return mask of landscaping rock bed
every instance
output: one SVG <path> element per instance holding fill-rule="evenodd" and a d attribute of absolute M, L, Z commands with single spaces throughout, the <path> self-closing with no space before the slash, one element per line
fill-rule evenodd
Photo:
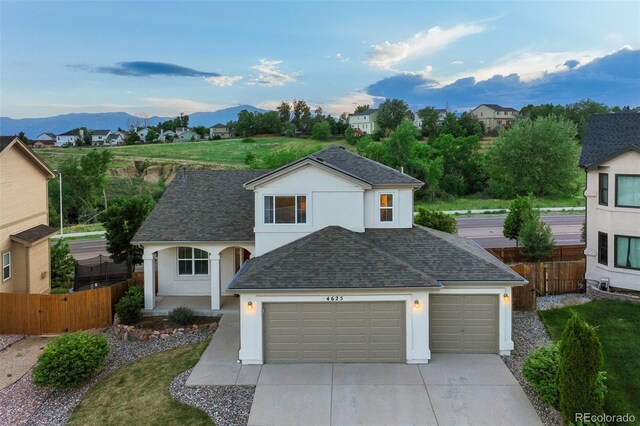
<path fill-rule="evenodd" d="M 590 302 L 592 299 L 588 296 L 584 294 L 580 293 L 566 293 L 566 294 L 543 296 L 537 298 L 537 310 L 543 310 L 559 308 L 566 306 L 574 305 L 578 305 Z"/>
<path fill-rule="evenodd" d="M 625 291 L 627 292 L 613 291 L 609 292 L 601 290 L 595 285 L 589 284 L 587 287 L 587 294 L 590 298 L 594 299 L 605 300 L 614 300 L 627 301 L 633 303 L 640 304 L 640 292 Z"/>
<path fill-rule="evenodd" d="M 12 344 L 24 338 L 25 337 L 24 335 L 14 334 L 0 334 L 0 351 L 1 351 Z"/>
<path fill-rule="evenodd" d="M 550 343 L 550 339 L 546 330 L 535 311 L 514 311 L 512 323 L 512 337 L 515 349 L 512 351 L 510 356 L 502 356 L 503 361 L 515 377 L 522 387 L 544 425 L 551 426 L 562 425 L 562 417 L 559 412 L 542 401 L 537 397 L 537 392 L 522 375 L 522 367 L 526 359 L 533 349 Z"/>
<path fill-rule="evenodd" d="M 232 426 L 247 425 L 255 391 L 256 386 L 208 386 L 186 387 L 185 383 L 193 369 L 189 369 L 175 378 L 170 385 L 170 393 L 173 398 L 183 403 L 200 409 L 206 412 L 213 420 L 217 425 Z"/>
<path fill-rule="evenodd" d="M 196 324 L 184 327 L 169 327 L 160 330 L 147 328 L 141 328 L 138 326 L 131 325 L 131 326 L 119 324 L 112 327 L 113 333 L 115 337 L 124 340 L 153 341 L 166 339 L 174 335 L 178 336 L 186 334 L 191 334 L 209 330 L 215 331 L 219 325 L 216 321 L 211 323 L 198 325 Z"/>
<path fill-rule="evenodd" d="M 187 334 L 173 334 L 169 338 L 146 341 L 129 341 L 118 338 L 112 329 L 108 329 L 105 333 L 109 339 L 110 349 L 104 368 L 100 373 L 78 388 L 66 390 L 54 390 L 39 388 L 33 385 L 30 372 L 14 384 L 0 391 L 0 425 L 65 425 L 74 409 L 97 381 L 105 377 L 121 366 L 149 355 L 209 339 L 215 330 L 214 328 L 206 328 Z"/>

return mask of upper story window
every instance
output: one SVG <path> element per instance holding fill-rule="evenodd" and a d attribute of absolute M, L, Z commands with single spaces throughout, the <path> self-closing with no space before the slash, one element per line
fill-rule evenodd
<path fill-rule="evenodd" d="M 380 211 L 380 222 L 393 222 L 394 202 L 394 194 L 390 193 L 379 193 Z"/>
<path fill-rule="evenodd" d="M 2 271 L 3 281 L 9 280 L 11 277 L 11 252 L 7 252 L 2 255 Z"/>
<path fill-rule="evenodd" d="M 640 270 L 640 237 L 621 236 L 615 235 L 615 267 Z"/>
<path fill-rule="evenodd" d="M 640 208 L 640 175 L 616 175 L 616 207 L 631 207 Z"/>
<path fill-rule="evenodd" d="M 608 205 L 608 173 L 600 173 L 599 176 L 598 198 L 599 205 Z"/>
<path fill-rule="evenodd" d="M 300 195 L 295 196 L 264 196 L 264 224 L 307 224 L 306 211 L 306 196 Z"/>
<path fill-rule="evenodd" d="M 208 253 L 205 251 L 200 249 L 189 247 L 178 247 L 178 275 L 208 275 L 209 263 Z"/>
<path fill-rule="evenodd" d="M 600 232 L 598 232 L 598 263 L 606 265 L 608 264 L 608 234 Z"/>

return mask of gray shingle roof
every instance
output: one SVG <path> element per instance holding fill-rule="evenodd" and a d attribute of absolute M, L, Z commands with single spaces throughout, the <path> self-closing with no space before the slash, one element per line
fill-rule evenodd
<path fill-rule="evenodd" d="M 503 107 L 499 105 L 495 104 L 481 104 L 480 106 L 484 105 L 494 110 L 495 111 L 509 111 L 518 112 L 517 110 L 511 107 Z"/>
<path fill-rule="evenodd" d="M 435 287 L 440 286 L 442 281 L 464 281 L 525 283 L 524 279 L 476 244 L 464 238 L 417 226 L 406 229 L 368 229 L 363 233 L 353 232 L 337 226 L 330 226 L 263 255 L 246 262 L 229 286 L 230 290 L 324 289 Z"/>
<path fill-rule="evenodd" d="M 65 132 L 58 135 L 59 136 L 79 136 L 79 132 L 78 131 L 74 131 L 70 130 L 70 131 Z"/>
<path fill-rule="evenodd" d="M 166 241 L 171 242 L 194 241 L 254 241 L 254 192 L 243 189 L 243 183 L 265 173 L 265 170 L 203 170 L 201 171 L 186 171 L 184 178 L 181 170 L 168 187 L 156 206 L 133 238 L 134 242 Z"/>
<path fill-rule="evenodd" d="M 373 186 L 378 185 L 392 184 L 422 186 L 423 182 L 389 167 L 349 151 L 339 146 L 332 146 L 312 154 L 297 161 L 284 166 L 254 180 L 258 180 L 271 174 L 283 170 L 308 159 L 321 163 L 336 170 L 365 182 Z M 252 181 L 246 183 L 249 185 Z"/>
<path fill-rule="evenodd" d="M 109 134 L 110 132 L 110 130 L 94 130 L 91 132 L 92 136 L 105 136 Z"/>
<path fill-rule="evenodd" d="M 588 168 L 595 167 L 627 151 L 632 150 L 640 151 L 640 113 L 631 112 L 629 113 L 599 114 L 590 115 L 588 122 L 582 149 L 579 165 L 584 168 Z"/>
<path fill-rule="evenodd" d="M 28 229 L 15 234 L 11 235 L 11 237 L 28 243 L 32 243 L 55 234 L 56 231 L 52 228 L 43 224 L 41 224 Z"/>

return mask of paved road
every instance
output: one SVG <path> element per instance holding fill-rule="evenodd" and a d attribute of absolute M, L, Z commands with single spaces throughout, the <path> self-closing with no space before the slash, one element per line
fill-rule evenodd
<path fill-rule="evenodd" d="M 502 231 L 504 216 L 492 216 L 490 217 L 466 217 L 457 219 L 458 225 L 458 234 L 462 236 L 470 238 L 474 240 L 484 247 L 514 247 L 516 243 L 503 237 Z M 556 244 L 563 245 L 580 244 L 582 225 L 584 222 L 584 214 L 565 214 L 563 215 L 542 215 L 541 219 L 551 227 Z"/>
<path fill-rule="evenodd" d="M 97 239 L 74 240 L 68 242 L 72 254 L 76 260 L 82 260 L 95 257 L 101 254 L 106 256 L 110 255 L 109 254 L 106 248 L 106 239 L 102 238 L 95 238 Z"/>

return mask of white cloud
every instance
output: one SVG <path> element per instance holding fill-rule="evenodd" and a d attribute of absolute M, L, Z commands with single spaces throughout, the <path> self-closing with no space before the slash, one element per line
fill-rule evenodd
<path fill-rule="evenodd" d="M 282 100 L 265 100 L 257 102 L 252 101 L 251 104 L 252 105 L 258 108 L 268 110 L 274 110 L 281 104 Z"/>
<path fill-rule="evenodd" d="M 459 24 L 449 28 L 444 29 L 438 26 L 433 27 L 424 32 L 417 33 L 407 40 L 393 43 L 386 41 L 384 43 L 371 46 L 373 51 L 365 61 L 367 64 L 377 68 L 388 70 L 394 70 L 392 67 L 401 62 L 418 57 L 426 56 L 442 49 L 461 38 L 470 35 L 479 33 L 484 31 L 484 27 L 476 24 Z"/>
<path fill-rule="evenodd" d="M 464 63 L 464 62 L 460 60 L 456 60 L 451 62 L 451 65 L 463 65 Z"/>
<path fill-rule="evenodd" d="M 282 61 L 275 60 L 259 59 L 260 64 L 249 67 L 252 70 L 257 71 L 257 75 L 252 77 L 248 84 L 251 85 L 278 86 L 282 86 L 289 83 L 295 83 L 303 75 L 300 73 L 286 74 L 280 70 L 278 65 L 282 63 Z"/>
<path fill-rule="evenodd" d="M 367 104 L 372 105 L 377 98 L 362 92 L 353 92 L 326 103 L 324 111 L 337 117 L 344 112 L 352 113 L 358 105 L 363 105 Z"/>
<path fill-rule="evenodd" d="M 232 86 L 237 82 L 243 79 L 243 76 L 216 76 L 214 77 L 205 77 L 204 79 L 209 83 L 216 86 L 223 87 L 228 87 Z"/>
<path fill-rule="evenodd" d="M 344 63 L 348 62 L 351 59 L 348 57 L 344 57 L 339 51 L 335 56 L 335 60 L 336 58 L 339 62 Z"/>
<path fill-rule="evenodd" d="M 459 79 L 469 77 L 474 77 L 476 81 L 485 81 L 497 75 L 507 76 L 513 74 L 518 74 L 521 80 L 527 82 L 535 80 L 545 75 L 545 74 L 563 72 L 570 69 L 564 64 L 570 60 L 577 60 L 579 63 L 577 67 L 583 66 L 602 56 L 602 52 L 591 51 L 575 52 L 547 52 L 525 51 L 517 51 L 501 58 L 493 64 L 473 70 L 463 72 L 444 78 L 439 79 L 439 86 L 441 87 L 454 82 Z"/>

